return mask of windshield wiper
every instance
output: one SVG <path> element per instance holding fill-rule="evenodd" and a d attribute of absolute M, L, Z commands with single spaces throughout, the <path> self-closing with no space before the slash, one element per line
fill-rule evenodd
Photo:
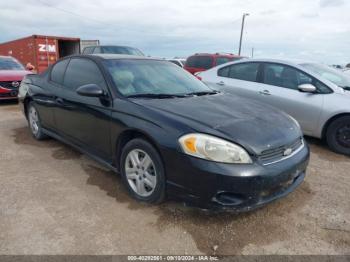
<path fill-rule="evenodd" d="M 131 98 L 152 98 L 163 99 L 170 98 L 185 97 L 184 95 L 170 94 L 162 94 L 148 93 L 144 93 L 142 94 L 137 94 L 129 95 L 126 97 Z"/>
<path fill-rule="evenodd" d="M 220 93 L 220 92 L 216 90 L 211 90 L 213 91 L 201 91 L 188 93 L 185 95 L 189 96 L 193 95 L 197 96 L 210 95 L 216 94 Z"/>

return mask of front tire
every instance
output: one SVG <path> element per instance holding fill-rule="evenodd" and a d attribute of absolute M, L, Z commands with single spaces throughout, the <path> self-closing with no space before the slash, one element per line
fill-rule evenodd
<path fill-rule="evenodd" d="M 28 117 L 28 123 L 33 137 L 38 140 L 42 140 L 48 137 L 43 133 L 39 114 L 35 105 L 34 102 L 30 102 L 27 109 L 28 114 L 27 119 Z"/>
<path fill-rule="evenodd" d="M 329 146 L 334 152 L 343 154 L 348 155 L 350 155 L 350 116 L 344 116 L 332 121 L 327 130 L 326 136 L 327 142 Z"/>
<path fill-rule="evenodd" d="M 123 181 L 127 188 L 131 196 L 137 200 L 149 203 L 159 203 L 163 201 L 165 196 L 165 173 L 163 164 L 159 154 L 153 146 L 145 140 L 137 138 L 132 140 L 125 145 L 122 151 L 120 165 L 121 173 Z"/>

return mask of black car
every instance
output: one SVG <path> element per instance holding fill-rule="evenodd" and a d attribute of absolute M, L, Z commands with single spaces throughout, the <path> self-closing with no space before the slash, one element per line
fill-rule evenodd
<path fill-rule="evenodd" d="M 212 90 L 193 76 L 177 66 L 166 61 L 134 56 L 102 55 L 69 56 L 59 61 L 41 75 L 30 75 L 25 78 L 20 87 L 20 100 L 34 137 L 39 140 L 48 136 L 58 139 L 79 149 L 121 175 L 130 194 L 138 200 L 159 204 L 166 196 L 203 208 L 224 209 L 239 211 L 247 211 L 265 204 L 290 193 L 303 181 L 309 158 L 309 151 L 297 122 L 287 115 L 277 110 L 250 100 Z"/>
<path fill-rule="evenodd" d="M 98 45 L 100 46 L 89 46 L 84 48 L 82 54 L 86 55 L 87 54 L 114 54 L 129 55 L 144 56 L 144 54 L 138 49 L 133 47 L 125 46 L 105 46 Z"/>

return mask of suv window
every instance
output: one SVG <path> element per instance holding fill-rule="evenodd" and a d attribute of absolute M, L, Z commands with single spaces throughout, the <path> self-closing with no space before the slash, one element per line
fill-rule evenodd
<path fill-rule="evenodd" d="M 83 54 L 92 54 L 94 50 L 94 47 L 85 47 L 83 51 Z"/>
<path fill-rule="evenodd" d="M 52 81 L 59 84 L 63 84 L 63 80 L 64 74 L 68 64 L 69 60 L 70 59 L 64 59 L 64 60 L 57 62 L 53 67 L 51 71 L 51 75 L 50 77 L 51 81 Z"/>
<path fill-rule="evenodd" d="M 106 88 L 105 80 L 100 70 L 96 64 L 92 61 L 88 59 L 76 58 L 72 58 L 67 68 L 64 78 L 64 86 L 71 89 L 75 89 L 83 85 L 88 84 L 96 84 L 102 87 L 102 88 Z"/>
<path fill-rule="evenodd" d="M 212 67 L 213 65 L 213 58 L 210 56 L 192 56 L 187 59 L 186 64 L 187 67 L 199 68 L 208 69 Z"/>
<path fill-rule="evenodd" d="M 266 63 L 264 68 L 263 81 L 265 84 L 283 87 L 286 88 L 298 90 L 298 86 L 302 84 L 313 84 L 313 78 L 292 67 L 284 65 L 276 64 L 270 64 Z"/>
<path fill-rule="evenodd" d="M 250 81 L 254 82 L 257 81 L 258 72 L 259 68 L 259 63 L 243 63 L 239 64 L 236 64 L 222 68 L 218 71 L 218 75 L 223 77 L 227 77 L 241 80 Z"/>
<path fill-rule="evenodd" d="M 232 61 L 232 58 L 226 57 L 217 57 L 216 60 L 216 65 L 219 65 Z"/>

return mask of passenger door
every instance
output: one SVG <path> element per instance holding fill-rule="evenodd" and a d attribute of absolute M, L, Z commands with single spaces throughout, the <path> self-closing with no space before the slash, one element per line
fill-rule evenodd
<path fill-rule="evenodd" d="M 269 104 L 281 109 L 295 118 L 301 126 L 305 134 L 311 135 L 316 130 L 323 105 L 324 95 L 322 92 L 314 93 L 306 93 L 298 91 L 298 86 L 302 84 L 313 84 L 319 91 L 322 84 L 311 76 L 293 67 L 287 65 L 274 63 L 264 63 L 262 77 L 262 85 L 260 86 L 259 93 L 262 100 Z"/>
<path fill-rule="evenodd" d="M 226 92 L 236 94 L 241 96 L 258 100 L 262 100 L 262 99 L 258 92 L 261 88 L 261 84 L 258 83 L 260 75 L 259 74 L 260 63 L 256 62 L 245 62 L 243 63 L 235 64 L 225 67 L 219 69 L 217 73 L 216 82 L 215 84 L 217 88 Z"/>
<path fill-rule="evenodd" d="M 60 132 L 72 141 L 82 147 L 105 159 L 111 159 L 110 128 L 110 121 L 112 101 L 111 97 L 102 98 L 81 96 L 76 91 L 78 87 L 88 84 L 96 84 L 105 90 L 106 94 L 109 94 L 107 85 L 101 71 L 95 62 L 87 58 L 72 58 L 67 67 L 64 77 L 62 92 L 58 93 L 56 100 L 57 104 L 55 115 L 56 124 Z"/>

